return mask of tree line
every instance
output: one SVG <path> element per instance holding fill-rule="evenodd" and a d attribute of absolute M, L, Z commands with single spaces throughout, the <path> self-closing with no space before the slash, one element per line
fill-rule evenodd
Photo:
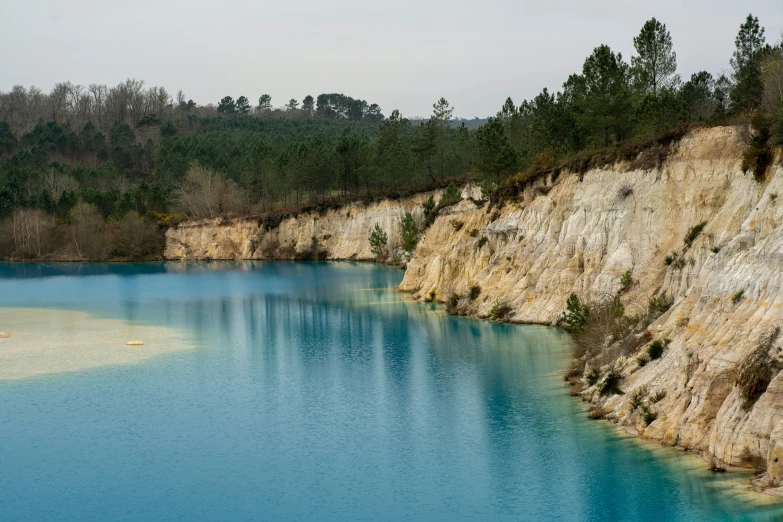
<path fill-rule="evenodd" d="M 633 40 L 635 53 L 629 61 L 606 45 L 597 46 L 584 62 L 581 70 L 569 76 L 558 92 L 543 91 L 518 105 L 509 97 L 496 114 L 477 127 L 456 124 L 452 105 L 444 98 L 437 99 L 427 120 L 408 120 L 397 109 L 385 116 L 378 104 L 336 93 L 293 99 L 276 109 L 269 94 L 262 94 L 254 104 L 245 96 L 224 96 L 215 104 L 199 105 L 179 91 L 176 95 L 131 79 L 116 86 L 57 84 L 50 93 L 18 86 L 0 95 L 0 217 L 6 229 L 23 220 L 20 211 L 36 211 L 44 226 L 56 231 L 73 227 L 77 207 L 105 223 L 110 236 L 129 213 L 142 225 L 165 226 L 175 213 L 201 217 L 255 213 L 364 198 L 399 195 L 446 184 L 452 179 L 472 179 L 494 187 L 521 173 L 544 171 L 579 153 L 630 142 L 648 143 L 688 122 L 754 125 L 752 169 L 762 168 L 771 148 L 783 140 L 783 53 L 780 43 L 769 45 L 758 19 L 749 14 L 738 29 L 729 74 L 716 76 L 702 70 L 683 80 L 678 74 L 673 37 L 662 22 L 654 18 L 646 22 Z M 15 242 L 0 248 L 1 256 L 31 254 Z"/>

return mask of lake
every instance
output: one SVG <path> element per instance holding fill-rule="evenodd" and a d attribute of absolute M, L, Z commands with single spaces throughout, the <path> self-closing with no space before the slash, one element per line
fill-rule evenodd
<path fill-rule="evenodd" d="M 0 509 L 3 520 L 511 520 L 779 520 L 783 515 L 780 503 L 764 505 L 746 494 L 749 475 L 709 474 L 705 463 L 689 455 L 624 436 L 607 422 L 587 420 L 582 402 L 570 397 L 562 376 L 570 350 L 568 338 L 559 330 L 536 326 L 515 326 L 447 316 L 439 305 L 416 303 L 394 290 L 404 274 L 399 269 L 358 263 L 235 262 L 231 263 L 69 264 L 0 264 L 0 330 L 13 334 L 0 342 Z M 124 345 L 131 335 L 146 344 L 138 349 Z"/>

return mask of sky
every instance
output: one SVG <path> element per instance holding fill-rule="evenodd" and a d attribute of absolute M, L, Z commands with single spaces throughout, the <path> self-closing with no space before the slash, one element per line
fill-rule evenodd
<path fill-rule="evenodd" d="M 385 115 L 398 108 L 406 117 L 430 115 L 434 101 L 443 96 L 455 107 L 455 117 L 494 116 L 509 95 L 517 104 L 536 95 L 543 87 L 558 91 L 570 73 L 580 72 L 582 63 L 597 45 L 606 44 L 629 60 L 633 52 L 633 38 L 647 19 L 654 17 L 666 24 L 672 35 L 680 75 L 686 78 L 702 69 L 715 75 L 728 70 L 737 30 L 749 12 L 758 17 L 769 42 L 779 41 L 783 26 L 783 0 L 682 0 L 678 1 L 592 0 L 395 0 L 384 2 L 368 0 L 213 0 L 68 0 L 0 0 L 0 90 L 7 91 L 14 85 L 35 86 L 48 92 L 57 82 L 117 84 L 127 78 L 143 79 L 146 86 L 163 86 L 173 94 L 180 90 L 199 104 L 215 103 L 224 96 L 247 96 L 254 104 L 262 93 L 269 93 L 278 107 L 292 98 L 335 92 L 380 104 Z"/>

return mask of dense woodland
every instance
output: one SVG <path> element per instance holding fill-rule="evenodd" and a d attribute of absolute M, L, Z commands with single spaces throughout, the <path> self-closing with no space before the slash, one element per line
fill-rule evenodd
<path fill-rule="evenodd" d="M 558 93 L 544 91 L 518 105 L 509 97 L 495 116 L 474 126 L 453 118 L 454 109 L 444 97 L 436 101 L 428 118 L 411 121 L 394 109 L 386 117 L 379 105 L 341 94 L 309 95 L 275 109 L 270 95 L 260 94 L 257 104 L 245 96 L 225 96 L 215 104 L 200 105 L 184 96 L 131 79 L 116 86 L 58 84 L 49 92 L 18 86 L 0 95 L 0 257 L 29 258 L 138 259 L 160 255 L 162 229 L 175 219 L 258 213 L 334 204 L 344 200 L 396 196 L 445 184 L 454 179 L 470 179 L 484 184 L 488 193 L 512 180 L 518 183 L 577 157 L 599 150 L 652 146 L 684 123 L 752 125 L 746 166 L 758 176 L 770 159 L 771 149 L 783 142 L 783 50 L 780 43 L 769 45 L 759 21 L 750 14 L 739 28 L 728 76 L 703 71 L 680 78 L 672 36 L 661 21 L 648 20 L 633 41 L 635 52 L 629 61 L 603 44 L 585 59 L 582 70 L 569 76 Z"/>

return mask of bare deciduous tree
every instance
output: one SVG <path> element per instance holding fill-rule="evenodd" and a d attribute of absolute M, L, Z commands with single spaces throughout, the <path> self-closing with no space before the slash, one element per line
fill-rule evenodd
<path fill-rule="evenodd" d="M 176 196 L 179 206 L 188 213 L 200 218 L 207 218 L 237 213 L 243 210 L 243 194 L 234 181 L 225 179 L 217 172 L 194 164 L 189 170 L 186 177 L 179 185 Z"/>
<path fill-rule="evenodd" d="M 49 237 L 49 234 L 53 227 L 52 218 L 48 216 L 43 212 L 39 210 L 20 209 L 18 208 L 14 210 L 12 224 L 14 242 L 17 256 L 26 258 L 39 257 L 45 252 Z"/>

